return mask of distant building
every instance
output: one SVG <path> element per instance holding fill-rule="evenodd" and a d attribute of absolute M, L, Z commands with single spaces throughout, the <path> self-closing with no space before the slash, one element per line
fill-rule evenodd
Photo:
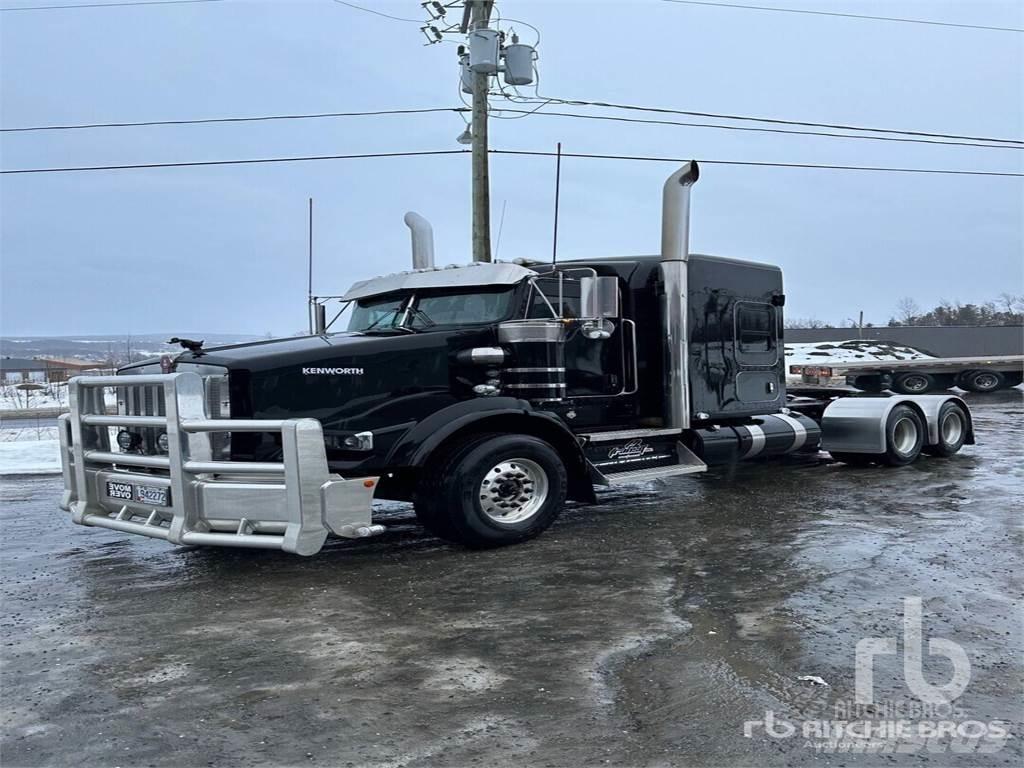
<path fill-rule="evenodd" d="M 110 370 L 109 364 L 101 362 L 72 359 L 46 358 L 27 359 L 23 358 L 4 357 L 0 359 L 0 381 L 8 385 L 26 382 L 47 383 L 63 382 L 73 376 L 85 374 L 94 374 Z"/>

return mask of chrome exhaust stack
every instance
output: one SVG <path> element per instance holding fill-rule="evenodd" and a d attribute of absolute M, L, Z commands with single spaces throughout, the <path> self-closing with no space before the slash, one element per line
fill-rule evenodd
<path fill-rule="evenodd" d="M 413 269 L 432 269 L 434 265 L 434 244 L 432 227 L 427 219 L 415 212 L 410 211 L 405 214 L 404 219 L 405 224 L 409 227 L 411 235 Z"/>
<path fill-rule="evenodd" d="M 690 399 L 688 373 L 688 335 L 687 300 L 688 280 L 690 187 L 700 178 L 697 161 L 689 161 L 667 179 L 663 188 L 661 259 L 660 265 L 664 291 L 661 309 L 666 348 L 664 355 L 666 403 L 665 408 L 665 428 L 690 429 Z"/>

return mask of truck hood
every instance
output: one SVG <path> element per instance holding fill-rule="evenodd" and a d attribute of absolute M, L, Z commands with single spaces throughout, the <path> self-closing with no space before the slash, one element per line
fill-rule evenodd
<path fill-rule="evenodd" d="M 257 372 L 314 364 L 330 367 L 356 366 L 355 359 L 385 353 L 400 352 L 446 345 L 450 333 L 386 334 L 367 335 L 345 332 L 324 336 L 309 336 L 268 340 L 211 348 L 198 353 L 184 352 L 173 355 L 179 370 L 188 370 L 187 365 L 218 366 L 233 370 L 245 370 Z M 138 368 L 149 367 L 159 363 L 159 359 L 153 358 L 119 369 L 124 374 Z"/>

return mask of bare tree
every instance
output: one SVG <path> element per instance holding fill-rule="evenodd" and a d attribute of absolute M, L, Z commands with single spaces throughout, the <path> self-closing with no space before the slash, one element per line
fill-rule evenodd
<path fill-rule="evenodd" d="M 910 297 L 903 297 L 897 303 L 896 308 L 898 321 L 903 325 L 914 325 L 916 320 L 921 312 L 920 308 L 916 301 Z"/>
<path fill-rule="evenodd" d="M 783 326 L 788 329 L 817 329 L 830 327 L 826 322 L 813 317 L 806 318 L 787 318 Z"/>
<path fill-rule="evenodd" d="M 1011 294 L 1007 292 L 1003 292 L 998 297 L 999 304 L 1004 307 L 1007 313 L 1012 314 L 1024 308 L 1024 297 Z"/>

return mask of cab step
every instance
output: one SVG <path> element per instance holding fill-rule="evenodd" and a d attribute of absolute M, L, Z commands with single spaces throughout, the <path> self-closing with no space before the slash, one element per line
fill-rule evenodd
<path fill-rule="evenodd" d="M 610 485 L 615 486 L 642 482 L 670 477 L 707 471 L 707 466 L 702 463 L 698 466 L 694 465 L 680 465 L 650 468 L 605 475 Z"/>
<path fill-rule="evenodd" d="M 681 435 L 682 431 L 678 429 L 654 428 L 640 428 L 636 429 L 595 432 L 581 435 L 591 443 L 615 441 L 622 441 L 640 438 L 649 438 L 673 436 L 677 437 Z"/>
<path fill-rule="evenodd" d="M 605 440 L 591 434 L 584 448 L 596 483 L 603 485 L 620 485 L 706 471 L 707 465 L 678 439 L 681 434 L 679 430 L 632 430 L 615 433 L 599 433 Z"/>

